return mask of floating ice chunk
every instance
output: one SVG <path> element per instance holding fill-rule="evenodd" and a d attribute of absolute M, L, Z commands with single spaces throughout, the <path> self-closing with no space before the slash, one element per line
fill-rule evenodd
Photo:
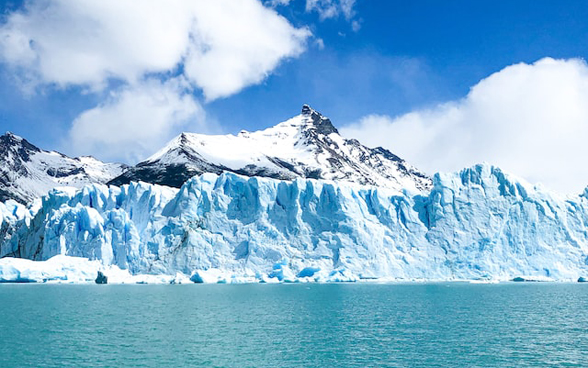
<path fill-rule="evenodd" d="M 227 277 L 226 273 L 218 269 L 210 269 L 206 270 L 197 270 L 191 275 L 190 280 L 195 283 L 227 283 L 230 278 L 231 277 Z"/>
<path fill-rule="evenodd" d="M 315 273 L 319 272 L 322 269 L 315 267 L 306 267 L 300 271 L 297 276 L 297 277 L 302 278 L 311 277 L 315 275 Z"/>
<path fill-rule="evenodd" d="M 331 282 L 356 282 L 360 280 L 360 278 L 356 275 L 347 270 L 343 269 L 339 269 L 341 270 L 335 270 L 330 273 L 326 281 Z"/>
<path fill-rule="evenodd" d="M 282 282 L 296 282 L 297 278 L 294 272 L 291 270 L 286 261 L 282 260 L 284 261 L 274 264 L 272 272 L 268 275 L 270 279 L 271 278 L 275 278 Z"/>
<path fill-rule="evenodd" d="M 94 282 L 98 271 L 102 268 L 102 264 L 98 261 L 90 261 L 84 258 L 70 257 L 58 255 L 46 261 L 35 262 L 30 260 L 13 258 L 6 258 L 0 259 L 0 282 L 39 282 L 56 281 L 79 282 Z"/>
<path fill-rule="evenodd" d="M 518 276 L 509 281 L 518 282 L 551 282 L 555 281 L 555 280 L 549 277 L 541 276 Z"/>

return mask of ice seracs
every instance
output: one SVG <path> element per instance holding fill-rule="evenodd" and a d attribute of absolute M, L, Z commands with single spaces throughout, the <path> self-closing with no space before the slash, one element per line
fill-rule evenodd
<path fill-rule="evenodd" d="M 362 145 L 356 140 L 342 138 L 330 120 L 305 104 L 300 115 L 267 129 L 254 132 L 241 131 L 238 135 L 221 135 L 215 136 L 187 133 L 180 134 L 165 147 L 146 160 L 131 168 L 109 183 L 119 185 L 139 180 L 151 183 L 179 187 L 191 177 L 204 173 L 216 173 L 231 172 L 242 175 L 291 180 L 298 178 L 306 178 L 335 180 L 366 185 L 373 185 L 398 190 L 428 190 L 432 184 L 430 178 L 384 148 L 369 148 Z"/>
<path fill-rule="evenodd" d="M 27 203 L 47 193 L 50 189 L 60 186 L 71 186 L 79 188 L 90 183 L 105 183 L 122 173 L 126 165 L 104 163 L 92 157 L 71 158 L 55 151 L 47 151 L 40 149 L 23 138 L 8 132 L 0 137 L 0 182 L 0 201 L 12 199 L 22 203 Z"/>
<path fill-rule="evenodd" d="M 93 184 L 76 191 L 57 189 L 51 191 L 36 212 L 24 211 L 18 205 L 1 210 L 7 215 L 1 226 L 11 229 L 0 243 L 0 254 L 44 261 L 58 255 L 81 257 L 99 261 L 105 267 L 115 266 L 132 275 L 184 275 L 196 282 L 260 282 L 390 280 L 511 280 L 517 277 L 573 281 L 588 274 L 588 200 L 583 196 L 561 196 L 521 181 L 490 165 L 478 165 L 455 173 L 434 175 L 431 193 L 418 193 L 349 183 L 299 178 L 289 181 L 224 173 L 220 175 L 208 173 L 190 179 L 179 189 L 136 182 L 120 187 Z"/>

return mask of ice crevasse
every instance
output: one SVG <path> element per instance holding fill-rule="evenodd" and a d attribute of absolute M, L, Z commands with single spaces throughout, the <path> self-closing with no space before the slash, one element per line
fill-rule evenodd
<path fill-rule="evenodd" d="M 33 207 L 25 208 L 14 202 L 1 203 L 0 256 L 43 261 L 58 255 L 98 260 L 106 267 L 117 267 L 131 274 L 174 275 L 178 273 L 190 276 L 194 282 L 275 281 L 346 281 L 362 279 L 431 280 L 489 279 L 506 280 L 519 276 L 543 277 L 555 280 L 573 280 L 588 274 L 588 192 L 578 196 L 562 196 L 534 186 L 504 173 L 498 168 L 484 164 L 450 174 L 435 174 L 431 192 L 398 192 L 380 188 L 308 179 L 285 181 L 229 174 L 205 174 L 190 179 L 179 190 L 140 182 L 122 186 L 89 185 L 80 190 L 54 189 Z M 0 261 L 0 279 L 5 265 L 7 258 Z"/>

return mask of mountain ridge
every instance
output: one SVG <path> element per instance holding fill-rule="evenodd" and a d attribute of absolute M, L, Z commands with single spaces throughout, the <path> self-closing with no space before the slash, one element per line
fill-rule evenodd
<path fill-rule="evenodd" d="M 38 197 L 46 194 L 50 189 L 60 186 L 71 186 L 79 188 L 87 184 L 96 183 L 105 183 L 124 171 L 127 165 L 114 163 L 105 163 L 90 156 L 70 157 L 56 151 L 50 151 L 44 150 L 32 144 L 22 137 L 18 136 L 11 132 L 7 132 L 0 137 L 0 160 L 3 164 L 0 168 L 0 202 L 11 199 L 21 203 L 27 203 Z"/>
<path fill-rule="evenodd" d="M 50 189 L 61 186 L 71 186 L 79 188 L 86 184 L 99 183 L 119 186 L 135 180 L 178 188 L 195 175 L 206 173 L 220 174 L 229 172 L 250 177 L 264 177 L 289 181 L 300 178 L 333 180 L 389 188 L 398 191 L 404 190 L 425 191 L 431 188 L 432 179 L 386 149 L 380 147 L 368 148 L 355 139 L 347 139 L 341 136 L 331 120 L 313 109 L 308 105 L 304 105 L 299 115 L 266 129 L 253 132 L 242 131 L 236 135 L 208 135 L 183 132 L 147 159 L 133 166 L 114 163 L 104 163 L 90 156 L 70 157 L 56 151 L 47 151 L 10 132 L 0 136 L 0 159 L 3 163 L 0 173 L 0 202 L 12 199 L 22 203 L 29 203 L 36 198 L 45 195 Z"/>
<path fill-rule="evenodd" d="M 428 190 L 432 184 L 430 178 L 391 152 L 381 147 L 369 148 L 354 139 L 346 139 L 340 136 L 338 131 L 329 119 L 307 105 L 303 105 L 301 114 L 269 128 L 253 132 L 242 131 L 236 135 L 224 135 L 214 136 L 191 133 L 182 133 L 176 137 L 154 155 L 132 167 L 108 183 L 115 185 L 127 184 L 132 181 L 143 181 L 155 184 L 179 187 L 192 176 L 208 172 L 218 174 L 229 172 L 252 177 L 257 176 L 286 180 L 301 178 L 340 180 L 366 185 L 376 185 L 396 189 Z"/>

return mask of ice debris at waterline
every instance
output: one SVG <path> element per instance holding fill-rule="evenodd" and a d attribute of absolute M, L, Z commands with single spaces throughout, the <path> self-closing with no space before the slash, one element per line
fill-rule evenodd
<path fill-rule="evenodd" d="M 114 265 L 106 266 L 99 260 L 89 260 L 85 258 L 57 255 L 45 261 L 35 261 L 24 259 L 7 257 L 0 259 L 0 283 L 42 283 L 46 282 L 59 283 L 99 283 L 96 276 L 108 274 L 107 282 L 115 284 L 172 284 L 190 283 L 189 277 L 178 273 L 174 276 L 166 275 L 132 275 L 126 270 L 122 270 Z"/>
<path fill-rule="evenodd" d="M 298 179 L 292 182 L 230 174 L 206 174 L 190 179 L 179 190 L 140 182 L 122 186 L 89 185 L 78 191 L 56 189 L 29 210 L 11 201 L 0 205 L 2 219 L 0 255 L 43 261 L 59 254 L 96 260 L 104 267 L 116 267 L 131 275 L 186 275 L 196 282 L 352 281 L 365 279 L 424 280 L 509 280 L 519 276 L 573 281 L 588 273 L 588 201 L 585 195 L 564 197 L 530 185 L 488 165 L 479 165 L 457 173 L 434 175 L 431 193 L 405 191 L 401 193 L 380 188 L 327 181 Z M 99 267 L 87 260 L 92 281 Z M 4 265 L 25 261 L 3 259 Z"/>

